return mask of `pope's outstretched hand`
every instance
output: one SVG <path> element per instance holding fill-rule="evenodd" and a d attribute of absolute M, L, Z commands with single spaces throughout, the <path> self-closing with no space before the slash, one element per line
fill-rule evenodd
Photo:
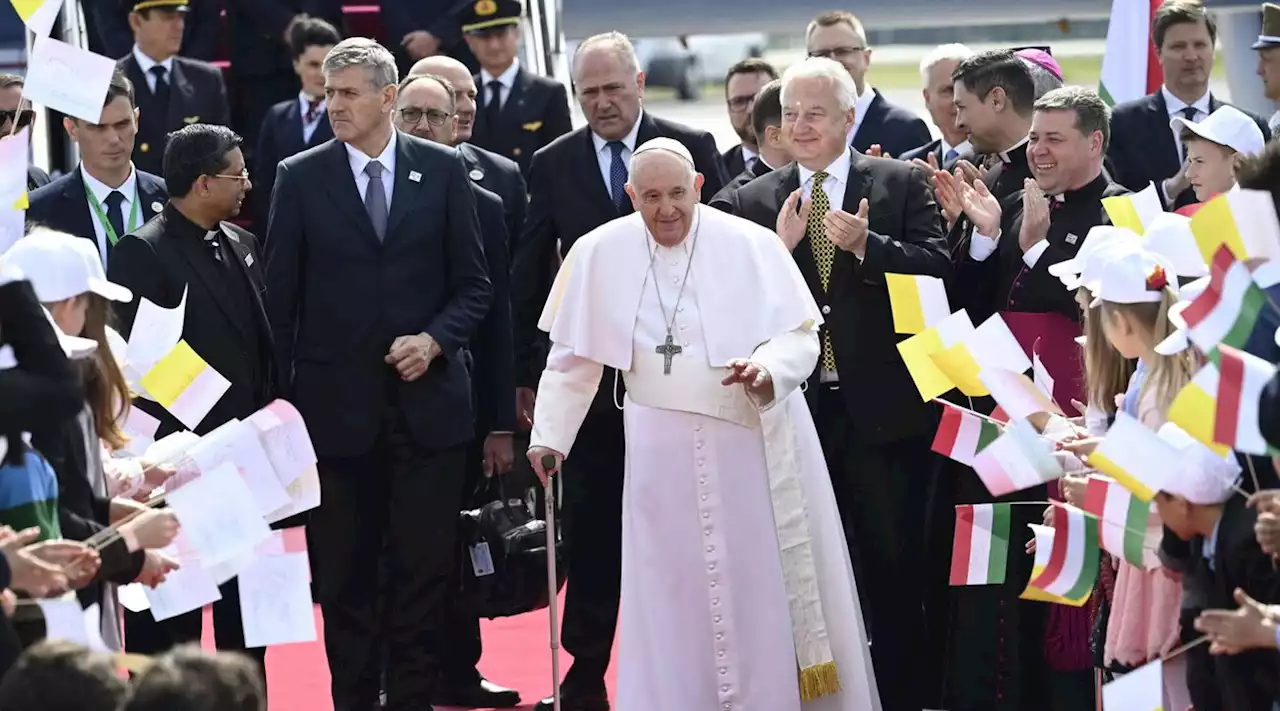
<path fill-rule="evenodd" d="M 558 473 L 563 463 L 564 455 L 547 447 L 539 446 L 532 446 L 527 452 L 528 459 L 541 484 L 544 486 L 548 483 L 548 479 L 551 474 Z M 550 460 L 544 461 L 549 456 Z M 547 465 L 553 462 L 552 466 Z"/>
<path fill-rule="evenodd" d="M 751 395 L 755 397 L 762 403 L 771 403 L 775 397 L 773 381 L 768 370 L 758 364 L 745 359 L 736 359 L 727 363 L 730 370 L 729 374 L 722 380 L 722 385 L 728 386 L 741 383 Z"/>

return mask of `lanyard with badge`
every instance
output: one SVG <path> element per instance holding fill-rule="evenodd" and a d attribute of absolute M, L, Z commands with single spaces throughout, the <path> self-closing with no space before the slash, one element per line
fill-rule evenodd
<path fill-rule="evenodd" d="M 103 228 L 109 244 L 114 247 L 122 236 L 116 233 L 109 219 L 90 188 L 86 183 L 85 188 L 88 201 Z M 126 233 L 131 233 L 139 227 L 140 199 L 137 188 L 135 183 L 135 195 L 132 202 L 126 230 Z"/>

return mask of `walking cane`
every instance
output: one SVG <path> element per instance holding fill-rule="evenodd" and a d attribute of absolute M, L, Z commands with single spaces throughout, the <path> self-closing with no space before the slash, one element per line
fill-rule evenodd
<path fill-rule="evenodd" d="M 553 711 L 561 711 L 559 652 L 560 648 L 560 630 L 558 618 L 557 551 L 556 541 L 555 496 L 554 492 L 556 459 L 554 455 L 544 455 L 541 460 L 546 476 L 544 504 L 545 508 L 547 541 L 547 569 L 549 592 L 550 645 L 553 683 Z"/>

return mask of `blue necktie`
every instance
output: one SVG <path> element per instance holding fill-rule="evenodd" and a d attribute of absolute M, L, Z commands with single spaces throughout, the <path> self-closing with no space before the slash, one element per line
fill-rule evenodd
<path fill-rule="evenodd" d="M 959 155 L 957 150 L 953 148 L 947 150 L 944 160 L 944 165 L 951 163 L 955 158 Z"/>
<path fill-rule="evenodd" d="M 628 169 L 623 159 L 622 154 L 626 147 L 621 141 L 612 141 L 607 144 L 612 152 L 612 159 L 610 169 L 610 192 L 615 208 L 621 212 L 626 202 L 625 184 L 628 178 Z"/>

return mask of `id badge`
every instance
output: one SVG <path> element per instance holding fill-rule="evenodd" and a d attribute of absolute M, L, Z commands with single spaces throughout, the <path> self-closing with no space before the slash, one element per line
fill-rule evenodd
<path fill-rule="evenodd" d="M 483 577 L 493 574 L 495 570 L 490 552 L 489 546 L 487 542 L 481 542 L 469 548 L 469 551 L 474 573 L 476 577 Z"/>

